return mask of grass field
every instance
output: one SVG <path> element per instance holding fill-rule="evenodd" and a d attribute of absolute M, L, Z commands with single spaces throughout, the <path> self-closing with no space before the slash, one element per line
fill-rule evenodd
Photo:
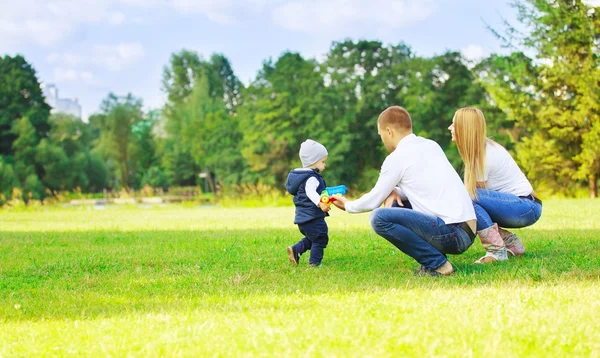
<path fill-rule="evenodd" d="M 321 269 L 309 269 L 306 256 L 299 267 L 290 266 L 284 249 L 300 238 L 292 223 L 293 208 L 224 209 L 220 208 L 141 208 L 109 207 L 104 210 L 55 208 L 22 212 L 0 211 L 0 356 L 357 356 L 480 357 L 487 356 L 600 357 L 600 200 L 557 200 L 545 202 L 541 220 L 533 227 L 517 231 L 527 247 L 527 255 L 491 266 L 476 266 L 471 263 L 484 253 L 478 242 L 463 255 L 450 257 L 457 272 L 452 277 L 426 278 L 412 276 L 417 263 L 374 234 L 368 224 L 368 214 L 350 215 L 336 210 L 328 220 L 331 240 Z"/>

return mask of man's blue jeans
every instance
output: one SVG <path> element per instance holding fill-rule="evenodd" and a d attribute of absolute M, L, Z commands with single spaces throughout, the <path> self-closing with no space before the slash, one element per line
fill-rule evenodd
<path fill-rule="evenodd" d="M 437 269 L 447 262 L 446 254 L 461 254 L 471 246 L 472 241 L 467 233 L 456 224 L 446 224 L 439 218 L 426 215 L 407 208 L 391 207 L 393 208 L 378 208 L 372 212 L 370 220 L 373 230 L 406 254 L 410 256 L 426 268 Z"/>
<path fill-rule="evenodd" d="M 499 227 L 508 228 L 520 228 L 532 225 L 540 218 L 542 211 L 542 205 L 534 200 L 530 197 L 520 197 L 510 194 L 484 189 L 477 189 L 478 198 L 474 201 L 474 206 L 477 218 L 477 231 L 485 229 L 497 223 Z"/>

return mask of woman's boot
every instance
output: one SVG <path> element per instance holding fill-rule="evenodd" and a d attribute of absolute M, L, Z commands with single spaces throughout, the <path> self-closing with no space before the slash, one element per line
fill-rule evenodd
<path fill-rule="evenodd" d="M 498 261 L 508 260 L 507 251 L 506 247 L 499 232 L 497 224 L 493 224 L 493 225 L 487 228 L 477 232 L 481 242 L 484 247 L 486 251 L 486 255 L 482 257 L 474 263 L 482 264 L 491 263 Z"/>
<path fill-rule="evenodd" d="M 525 254 L 525 248 L 522 242 L 517 235 L 507 230 L 500 228 L 499 232 L 504 242 L 507 252 L 515 256 L 519 256 Z"/>

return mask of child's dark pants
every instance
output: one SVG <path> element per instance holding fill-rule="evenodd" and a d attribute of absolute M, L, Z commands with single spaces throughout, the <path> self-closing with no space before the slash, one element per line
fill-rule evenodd
<path fill-rule="evenodd" d="M 316 266 L 320 265 L 324 255 L 324 248 L 326 248 L 329 240 L 328 235 L 328 228 L 324 218 L 317 218 L 306 223 L 298 224 L 299 230 L 305 237 L 293 246 L 294 250 L 300 255 L 309 250 L 311 251 L 310 256 L 309 263 Z"/>

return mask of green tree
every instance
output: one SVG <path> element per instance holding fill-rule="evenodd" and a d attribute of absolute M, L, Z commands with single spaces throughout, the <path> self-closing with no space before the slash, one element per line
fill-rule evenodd
<path fill-rule="evenodd" d="M 198 173 L 210 166 L 218 172 L 211 158 L 219 156 L 219 149 L 213 146 L 206 152 L 207 143 L 223 136 L 234 136 L 238 133 L 237 121 L 232 119 L 237 113 L 237 109 L 241 102 L 242 85 L 235 75 L 227 58 L 219 54 L 212 55 L 210 61 L 205 61 L 194 51 L 183 50 L 172 55 L 168 66 L 165 66 L 163 73 L 163 90 L 167 93 L 168 100 L 163 112 L 164 124 L 161 128 L 164 132 L 157 150 L 161 157 L 161 161 L 170 182 L 176 185 L 192 185 L 197 182 Z M 236 149 L 229 148 L 229 158 L 221 157 L 220 163 L 228 161 L 239 164 L 241 156 Z M 213 132 L 207 133 L 204 127 L 209 121 L 218 123 L 219 130 L 227 128 L 228 132 L 224 133 Z M 234 179 L 241 170 L 231 169 L 230 175 L 226 175 L 228 182 L 235 181 Z M 226 123 L 225 127 L 220 125 Z"/>
<path fill-rule="evenodd" d="M 109 175 L 107 166 L 102 157 L 98 152 L 91 151 L 88 158 L 89 158 L 86 170 L 88 174 L 88 179 L 87 192 L 100 192 L 105 188 L 109 187 Z"/>
<path fill-rule="evenodd" d="M 456 148 L 451 142 L 451 136 L 447 128 L 452 121 L 453 115 L 458 108 L 469 106 L 474 106 L 482 109 L 486 116 L 489 134 L 504 145 L 511 144 L 505 128 L 510 126 L 506 124 L 505 116 L 490 100 L 489 95 L 482 86 L 475 81 L 474 74 L 465 64 L 465 60 L 460 53 L 450 51 L 441 55 L 430 58 L 424 58 L 416 57 L 406 62 L 403 70 L 398 72 L 403 79 L 403 86 L 397 97 L 398 102 L 403 104 L 412 116 L 415 133 L 435 141 L 444 149 L 450 161 L 457 168 L 462 167 L 462 162 Z"/>
<path fill-rule="evenodd" d="M 91 168 L 98 165 L 104 166 L 102 161 L 92 163 L 92 142 L 90 130 L 90 125 L 75 117 L 57 112 L 50 117 L 51 128 L 49 137 L 42 140 L 37 150 L 36 160 L 43 168 L 45 173 L 42 179 L 45 186 L 52 190 L 72 190 L 76 188 L 86 191 L 99 191 L 107 186 L 106 175 L 101 175 L 107 168 Z"/>
<path fill-rule="evenodd" d="M 240 143 L 242 138 L 237 117 L 230 115 L 228 106 L 220 96 L 212 97 L 209 92 L 208 82 L 202 77 L 197 83 L 192 94 L 186 103 L 184 109 L 189 117 L 186 122 L 188 126 L 184 131 L 184 140 L 188 140 L 188 147 L 192 149 L 192 156 L 197 166 L 204 168 L 207 173 L 226 186 L 240 183 L 246 171 L 247 167 L 240 151 Z"/>
<path fill-rule="evenodd" d="M 189 141 L 182 141 L 185 132 L 183 128 L 187 128 L 184 112 L 181 108 L 184 104 L 179 104 L 173 107 L 165 114 L 164 137 L 161 141 L 161 145 L 158 150 L 161 160 L 161 164 L 164 169 L 166 174 L 173 185 L 185 186 L 190 185 L 195 185 L 197 181 L 197 175 L 201 170 L 195 163 L 188 145 Z"/>
<path fill-rule="evenodd" d="M 13 131 L 17 136 L 12 145 L 14 153 L 14 167 L 17 179 L 22 189 L 22 199 L 27 202 L 31 199 L 40 200 L 44 198 L 45 194 L 45 189 L 38 176 L 38 171 L 43 177 L 44 173 L 43 169 L 37 165 L 36 158 L 38 150 L 36 130 L 27 117 L 24 117 L 19 120 L 13 122 Z"/>
<path fill-rule="evenodd" d="M 0 155 L 10 156 L 14 154 L 13 144 L 19 135 L 13 131 L 15 121 L 19 121 L 26 116 L 34 130 L 35 136 L 34 145 L 46 136 L 50 127 L 48 122 L 50 107 L 45 102 L 35 70 L 22 56 L 18 55 L 14 57 L 8 56 L 0 57 Z"/>
<path fill-rule="evenodd" d="M 136 174 L 135 177 L 130 177 L 130 185 L 136 188 L 138 188 L 142 182 L 143 176 L 151 167 L 157 163 L 156 152 L 156 144 L 153 135 L 154 121 L 150 116 L 137 122 L 132 128 L 132 134 L 134 139 L 132 149 L 132 158 L 134 159 L 133 168 Z"/>
<path fill-rule="evenodd" d="M 16 121 L 13 121 L 13 125 L 12 132 L 16 135 L 16 139 L 12 142 L 12 148 L 14 155 L 15 170 L 20 183 L 23 185 L 29 176 L 37 176 L 36 167 L 36 158 L 38 140 L 35 128 L 26 116 Z"/>
<path fill-rule="evenodd" d="M 142 104 L 141 100 L 134 97 L 130 94 L 123 97 L 118 97 L 111 93 L 103 102 L 101 106 L 102 113 L 95 119 L 100 129 L 100 135 L 96 147 L 105 159 L 109 167 L 111 159 L 114 163 L 113 172 L 118 181 L 117 185 L 126 188 L 131 186 L 131 179 L 136 177 L 136 166 L 137 158 L 135 158 L 133 148 L 137 143 L 134 135 L 133 130 L 143 119 Z"/>
<path fill-rule="evenodd" d="M 172 105 L 176 103 L 180 103 L 191 94 L 193 88 L 195 83 L 195 79 L 199 77 L 203 69 L 203 64 L 198 54 L 194 51 L 184 50 L 171 55 L 169 66 L 165 66 L 163 70 L 162 88 L 168 97 L 168 103 Z"/>
<path fill-rule="evenodd" d="M 287 52 L 282 55 L 275 63 L 271 61 L 265 62 L 257 77 L 244 92 L 244 104 L 240 107 L 239 120 L 240 130 L 243 134 L 242 145 L 242 154 L 247 161 L 251 171 L 255 172 L 260 182 L 277 187 L 282 187 L 287 174 L 293 164 L 298 162 L 298 149 L 301 142 L 307 138 L 319 139 L 319 134 L 326 131 L 326 127 L 317 127 L 320 131 L 310 133 L 311 125 L 319 111 L 318 104 L 314 98 L 322 88 L 322 81 L 314 61 L 306 61 L 300 54 Z"/>
<path fill-rule="evenodd" d="M 532 107 L 532 114 L 523 118 L 513 118 L 524 130 L 522 143 L 517 147 L 520 163 L 536 183 L 547 186 L 556 191 L 571 192 L 577 188 L 572 179 L 580 179 L 589 186 L 590 196 L 597 197 L 597 183 L 600 172 L 600 159 L 597 154 L 600 150 L 597 139 L 598 124 L 600 120 L 600 85 L 600 65 L 598 41 L 600 34 L 600 12 L 578 0 L 559 0 L 553 1 L 524 0 L 515 2 L 519 20 L 526 28 L 526 35 L 519 37 L 519 33 L 512 28 L 508 28 L 506 40 L 514 45 L 521 46 L 535 54 L 538 63 L 532 72 L 537 74 L 539 81 L 532 80 L 531 86 L 516 96 L 523 97 L 532 96 L 539 104 Z M 528 66 L 526 59 L 523 65 L 510 68 L 516 70 L 506 75 L 512 82 L 523 82 L 516 77 Z M 524 112 L 515 108 L 528 105 L 509 100 L 509 107 L 516 113 Z"/>
<path fill-rule="evenodd" d="M 52 191 L 73 189 L 73 173 L 80 172 L 82 168 L 73 168 L 72 163 L 63 149 L 59 146 L 52 143 L 49 139 L 45 138 L 38 145 L 35 160 L 44 168 L 44 176 L 41 178 L 44 185 Z"/>
<path fill-rule="evenodd" d="M 3 205 L 5 201 L 11 199 L 12 195 L 13 188 L 18 187 L 18 182 L 14 172 L 13 167 L 9 163 L 5 162 L 2 156 L 0 156 L 0 205 Z"/>
<path fill-rule="evenodd" d="M 228 59 L 223 54 L 212 54 L 208 67 L 210 75 L 210 79 L 209 88 L 211 88 L 211 97 L 217 99 L 221 98 L 224 102 L 227 110 L 230 115 L 235 115 L 237 112 L 237 108 L 241 103 L 241 92 L 243 89 L 243 84 L 239 80 L 235 74 Z"/>
<path fill-rule="evenodd" d="M 325 93 L 327 99 L 332 102 L 328 112 L 335 115 L 335 125 L 328 128 L 341 129 L 335 136 L 339 141 L 333 149 L 337 152 L 334 171 L 341 170 L 339 177 L 341 182 L 352 185 L 362 191 L 371 188 L 379 173 L 379 168 L 386 154 L 376 130 L 376 118 L 386 108 L 393 105 L 407 106 L 408 102 L 403 98 L 405 93 L 415 91 L 409 83 L 411 76 L 419 76 L 424 70 L 417 67 L 426 63 L 413 55 L 410 48 L 402 43 L 395 45 L 385 45 L 378 41 L 358 41 L 346 40 L 333 43 L 325 60 L 320 66 L 326 88 Z"/>

